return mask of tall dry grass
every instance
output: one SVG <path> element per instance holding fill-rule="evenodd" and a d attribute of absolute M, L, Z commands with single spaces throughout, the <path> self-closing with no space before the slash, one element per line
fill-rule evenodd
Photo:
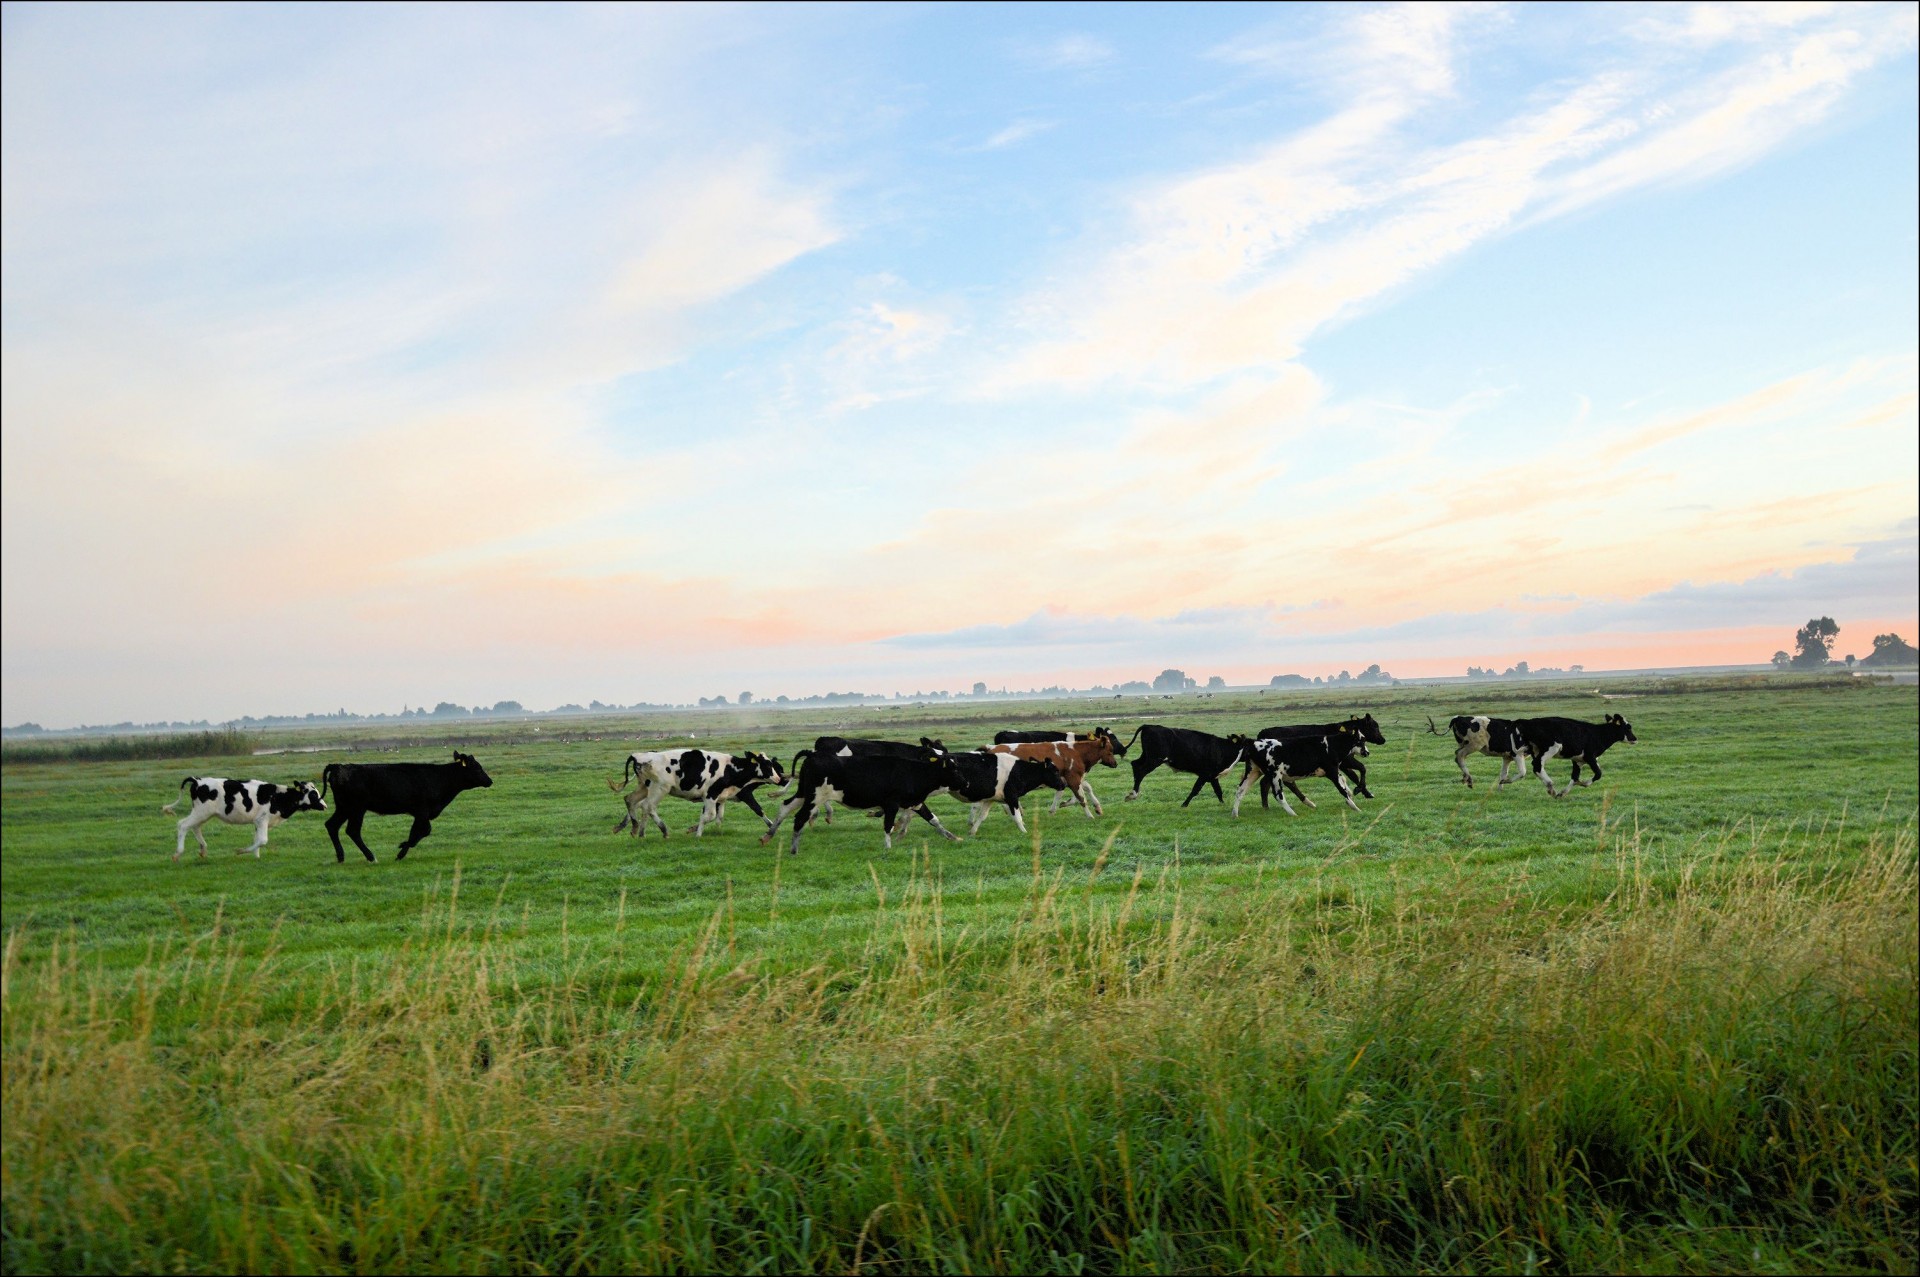
<path fill-rule="evenodd" d="M 1174 872 L 1111 894 L 1039 870 L 1016 918 L 990 935 L 954 926 L 930 877 L 877 906 L 865 951 L 782 971 L 731 939 L 740 920 L 725 910 L 657 977 L 636 933 L 569 946 L 558 968 L 525 969 L 506 935 L 507 903 L 429 899 L 415 935 L 386 961 L 297 970 L 218 931 L 154 955 L 130 975 L 89 969 L 58 936 L 11 933 L 4 956 L 4 1258 L 6 1271 L 727 1271 L 1912 1270 L 1916 1256 L 1916 882 L 1913 826 L 1882 828 L 1845 871 L 1810 869 L 1824 849 L 1790 841 L 1723 840 L 1674 871 L 1653 872 L 1632 836 L 1599 854 L 1586 904 L 1558 904 L 1515 893 L 1439 905 L 1431 891 L 1372 904 L 1329 875 L 1188 901 Z"/>

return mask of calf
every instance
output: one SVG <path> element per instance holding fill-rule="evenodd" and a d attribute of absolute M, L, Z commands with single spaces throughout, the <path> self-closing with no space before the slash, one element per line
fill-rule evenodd
<path fill-rule="evenodd" d="M 370 863 L 376 858 L 360 836 L 365 815 L 407 814 L 414 818 L 407 838 L 399 844 L 397 859 L 401 859 L 431 832 L 431 824 L 459 794 L 471 788 L 490 787 L 493 782 L 474 757 L 455 751 L 451 763 L 328 764 L 322 771 L 321 796 L 332 786 L 337 809 L 325 824 L 339 863 L 345 859 L 338 831 L 341 826 Z"/>
<path fill-rule="evenodd" d="M 1063 779 L 1062 794 L 1057 796 L 1052 809 L 1057 809 L 1062 796 L 1071 794 L 1089 818 L 1102 813 L 1103 808 L 1090 786 L 1089 771 L 1094 766 L 1118 767 L 1115 755 L 1117 740 L 1110 734 L 1081 739 L 1076 742 L 1031 742 L 993 745 L 990 752 L 1011 754 L 1017 757 L 1049 763 L 1058 770 Z"/>
<path fill-rule="evenodd" d="M 785 785 L 786 777 L 775 758 L 749 751 L 737 757 L 724 752 L 689 749 L 682 751 L 638 752 L 628 755 L 620 784 L 607 783 L 614 792 L 623 792 L 630 780 L 639 782 L 625 799 L 627 814 L 614 828 L 615 833 L 631 828 L 634 837 L 644 837 L 648 821 L 658 827 L 664 840 L 669 829 L 657 811 L 661 799 L 668 796 L 702 802 L 701 814 L 692 832 L 701 838 L 706 822 L 720 820 L 725 802 L 737 798 L 772 828 L 772 823 L 755 799 L 752 790 L 764 784 Z"/>
<path fill-rule="evenodd" d="M 1528 771 L 1529 748 L 1519 730 L 1517 721 L 1491 717 L 1459 715 L 1450 719 L 1450 729 L 1457 745 L 1455 761 L 1468 788 L 1473 787 L 1473 780 L 1465 760 L 1478 752 L 1499 757 L 1502 764 L 1496 786 L 1509 784 L 1508 767 L 1517 760 L 1519 768 L 1514 779 L 1523 779 Z M 1438 734 L 1438 730 L 1429 715 L 1429 733 Z"/>
<path fill-rule="evenodd" d="M 1367 744 L 1385 744 L 1385 738 L 1371 713 L 1333 724 L 1280 726 L 1262 730 L 1256 739 L 1312 739 L 1328 736 L 1342 755 L 1340 770 L 1348 777 L 1360 797 L 1374 798 L 1366 782 L 1366 765 L 1360 760 L 1371 755 Z M 1263 774 L 1260 784 L 1261 801 L 1264 807 L 1271 791 L 1271 780 Z M 1250 760 L 1247 773 L 1243 775 L 1243 783 L 1254 768 Z M 1295 785 L 1294 793 L 1311 804 Z"/>
<path fill-rule="evenodd" d="M 1238 733 L 1224 738 L 1200 731 L 1149 724 L 1139 728 L 1127 745 L 1139 740 L 1142 754 L 1131 762 L 1134 779 L 1133 790 L 1126 795 L 1127 802 L 1137 798 L 1144 778 L 1162 764 L 1196 776 L 1195 784 L 1181 806 L 1189 805 L 1205 785 L 1211 785 L 1219 801 L 1225 802 L 1218 778 L 1251 756 L 1252 740 Z"/>
<path fill-rule="evenodd" d="M 1540 777 L 1549 795 L 1562 798 L 1576 785 L 1585 787 L 1601 779 L 1598 757 L 1619 740 L 1634 744 L 1638 739 L 1622 715 L 1608 714 L 1600 725 L 1566 718 L 1552 717 L 1517 720 L 1515 725 L 1535 763 Z M 1572 763 L 1572 776 L 1568 786 L 1556 790 L 1546 770 L 1546 762 L 1555 757 L 1564 757 Z M 1584 761 L 1592 770 L 1592 780 L 1581 780 L 1580 769 Z"/>
<path fill-rule="evenodd" d="M 791 813 L 794 822 L 789 854 L 797 854 L 800 836 L 821 804 L 834 802 L 860 809 L 878 809 L 884 821 L 886 847 L 891 850 L 891 838 L 902 814 L 918 814 L 949 840 L 959 840 L 939 822 L 926 804 L 929 797 L 949 787 L 952 777 L 945 763 L 946 756 L 928 751 L 919 758 L 902 758 L 883 755 L 843 756 L 803 750 L 798 757 L 797 796 L 784 804 L 760 842 L 764 845 Z"/>
<path fill-rule="evenodd" d="M 1319 737 L 1263 738 L 1252 742 L 1249 771 L 1242 778 L 1232 809 L 1235 818 L 1255 770 L 1261 774 L 1263 794 L 1270 789 L 1290 816 L 1295 814 L 1286 797 L 1289 788 L 1310 807 L 1315 806 L 1298 787 L 1296 779 L 1323 775 L 1334 784 L 1350 809 L 1359 810 L 1342 769 L 1349 756 L 1345 737 L 1325 735 Z"/>
<path fill-rule="evenodd" d="M 974 835 L 990 813 L 994 802 L 1003 802 L 1022 834 L 1027 832 L 1019 802 L 1028 793 L 1044 787 L 1063 792 L 1066 782 L 1053 762 L 1017 756 L 1014 752 L 983 751 L 942 755 L 949 772 L 946 793 L 971 805 L 969 836 Z"/>
<path fill-rule="evenodd" d="M 177 848 L 171 859 L 178 861 L 184 851 L 186 837 L 190 831 L 199 845 L 198 858 L 205 859 L 208 848 L 201 826 L 215 818 L 229 824 L 252 824 L 255 830 L 253 844 L 234 853 L 241 856 L 250 852 L 257 858 L 268 840 L 268 830 L 299 812 L 327 810 L 321 794 L 311 781 L 284 787 L 270 782 L 206 777 L 187 777 L 179 784 L 185 798 L 191 798 L 190 812 L 177 822 Z M 163 813 L 173 814 L 182 798 L 177 798 L 162 808 Z"/>

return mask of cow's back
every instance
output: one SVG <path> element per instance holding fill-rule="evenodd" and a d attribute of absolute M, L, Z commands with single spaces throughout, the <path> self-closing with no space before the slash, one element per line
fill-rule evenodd
<path fill-rule="evenodd" d="M 448 764 L 406 763 L 383 763 L 379 764 L 336 764 L 327 768 L 338 805 L 344 809 L 358 808 L 373 814 L 409 814 L 418 807 L 436 802 L 444 803 L 460 790 Z"/>

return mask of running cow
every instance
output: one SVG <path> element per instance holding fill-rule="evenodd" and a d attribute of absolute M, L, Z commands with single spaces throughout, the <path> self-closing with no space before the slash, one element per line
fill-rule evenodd
<path fill-rule="evenodd" d="M 1340 769 L 1348 778 L 1354 791 L 1366 799 L 1374 797 L 1366 782 L 1366 766 L 1361 760 L 1370 755 L 1369 744 L 1385 744 L 1385 739 L 1372 713 L 1361 716 L 1352 716 L 1340 723 L 1270 727 L 1261 731 L 1256 739 L 1291 740 L 1309 740 L 1325 737 L 1343 754 Z M 1266 806 L 1271 790 L 1271 778 L 1262 774 L 1260 793 L 1262 805 Z M 1295 785 L 1294 793 L 1313 806 Z M 1248 774 L 1254 769 L 1250 760 Z"/>
<path fill-rule="evenodd" d="M 799 751 L 794 757 L 783 790 L 796 778 L 803 759 L 808 756 L 847 758 L 864 757 L 885 757 L 919 759 L 947 752 L 940 740 L 922 737 L 918 745 L 892 741 L 832 736 L 817 737 L 812 749 Z M 820 813 L 823 822 L 830 825 L 832 821 L 832 802 L 823 802 Z"/>
<path fill-rule="evenodd" d="M 859 809 L 878 810 L 883 818 L 885 844 L 888 849 L 901 817 L 918 814 L 949 840 L 959 840 L 939 822 L 926 804 L 929 798 L 948 789 L 953 779 L 945 764 L 946 755 L 925 751 L 920 759 L 877 755 L 845 756 L 802 750 L 797 756 L 797 796 L 784 803 L 761 842 L 764 846 L 790 814 L 794 822 L 789 852 L 796 855 L 800 836 L 820 807 L 831 801 Z"/>
<path fill-rule="evenodd" d="M 649 822 L 658 827 L 664 840 L 669 829 L 657 811 L 662 797 L 674 797 L 702 803 L 702 811 L 692 832 L 701 838 L 706 823 L 722 819 L 725 802 L 738 798 L 771 829 L 772 823 L 754 797 L 753 790 L 763 784 L 784 785 L 787 781 L 777 759 L 750 751 L 740 755 L 689 748 L 683 751 L 635 752 L 628 756 L 620 783 L 607 782 L 615 793 L 624 791 L 629 782 L 637 782 L 633 791 L 625 797 L 626 815 L 614 828 L 615 833 L 631 828 L 634 837 L 644 837 Z"/>
<path fill-rule="evenodd" d="M 1536 765 L 1540 777 L 1549 794 L 1557 798 L 1566 796 L 1574 785 L 1587 787 L 1602 777 L 1598 757 L 1617 742 L 1636 743 L 1637 737 L 1622 715 L 1608 714 L 1600 725 L 1556 716 L 1517 720 L 1515 725 Z M 1556 789 L 1546 770 L 1546 763 L 1556 757 L 1566 758 L 1573 765 L 1569 786 Z M 1592 780 L 1581 779 L 1581 765 L 1584 761 L 1592 771 Z"/>
<path fill-rule="evenodd" d="M 1249 770 L 1243 776 L 1232 807 L 1232 814 L 1237 818 L 1241 802 L 1252 782 L 1253 772 L 1260 773 L 1263 801 L 1268 791 L 1277 797 L 1288 815 L 1296 814 L 1287 800 L 1286 791 L 1290 790 L 1311 808 L 1316 806 L 1299 788 L 1297 780 L 1311 777 L 1325 777 L 1337 788 L 1346 804 L 1355 811 L 1359 810 L 1343 771 L 1349 759 L 1349 747 L 1352 737 L 1343 734 L 1282 739 L 1264 738 L 1252 742 Z"/>
<path fill-rule="evenodd" d="M 1059 769 L 1050 762 L 1018 756 L 1014 752 L 983 751 L 943 754 L 949 773 L 946 790 L 949 795 L 971 806 L 969 836 L 974 835 L 990 813 L 995 802 L 1003 803 L 1021 832 L 1027 832 L 1020 804 L 1027 793 L 1044 788 L 1064 791 L 1066 783 Z"/>
<path fill-rule="evenodd" d="M 241 856 L 250 852 L 257 858 L 268 840 L 268 830 L 299 812 L 327 810 L 319 790 L 311 781 L 285 786 L 269 782 L 208 777 L 188 777 L 179 782 L 183 795 L 162 808 L 163 813 L 173 814 L 182 800 L 191 800 L 190 811 L 177 824 L 177 847 L 171 859 L 178 861 L 184 852 L 185 840 L 190 831 L 199 845 L 198 857 L 205 860 L 208 848 L 201 826 L 213 819 L 236 825 L 252 824 L 255 832 L 252 844 L 234 853 Z"/>
<path fill-rule="evenodd" d="M 995 744 L 990 752 L 1010 754 L 1017 757 L 1050 764 L 1059 771 L 1064 783 L 1061 796 L 1057 794 L 1052 809 L 1057 809 L 1063 795 L 1071 794 L 1090 818 L 1104 811 L 1090 784 L 1089 773 L 1093 766 L 1116 767 L 1117 740 L 1109 733 L 1081 739 L 1075 742 L 1036 742 Z"/>
<path fill-rule="evenodd" d="M 1450 720 L 1450 729 L 1457 745 L 1455 760 L 1465 784 L 1472 789 L 1473 779 L 1466 765 L 1466 759 L 1476 754 L 1486 754 L 1502 759 L 1496 786 L 1509 784 L 1508 769 L 1517 759 L 1519 768 L 1513 779 L 1522 779 L 1527 775 L 1529 748 L 1516 721 L 1486 716 L 1457 715 Z M 1429 715 L 1430 734 L 1440 734 Z"/>
<path fill-rule="evenodd" d="M 1140 756 L 1131 762 L 1134 780 L 1133 789 L 1125 796 L 1127 802 L 1139 797 L 1140 786 L 1146 776 L 1163 764 L 1175 770 L 1195 775 L 1197 779 L 1182 806 L 1189 805 L 1205 786 L 1211 785 L 1218 801 L 1226 802 L 1218 778 L 1250 758 L 1253 741 L 1239 733 L 1224 738 L 1201 731 L 1148 724 L 1139 728 L 1127 744 L 1140 743 Z"/>
<path fill-rule="evenodd" d="M 414 819 L 407 838 L 399 844 L 397 859 L 401 859 L 431 832 L 431 824 L 459 794 L 469 789 L 491 787 L 491 779 L 474 757 L 455 751 L 451 763 L 328 764 L 322 771 L 321 796 L 331 785 L 337 807 L 325 826 L 340 862 L 345 860 L 339 832 L 341 826 L 370 863 L 376 859 L 361 837 L 362 822 L 367 815 L 409 815 Z"/>
<path fill-rule="evenodd" d="M 1111 742 L 1116 756 L 1124 756 L 1126 750 L 1115 734 L 1105 727 L 1096 727 L 1091 733 L 1077 734 L 1070 732 L 1042 730 L 1003 730 L 996 733 L 993 741 L 995 745 L 1007 744 L 1060 742 L 1071 744 L 1083 741 L 1104 738 Z"/>

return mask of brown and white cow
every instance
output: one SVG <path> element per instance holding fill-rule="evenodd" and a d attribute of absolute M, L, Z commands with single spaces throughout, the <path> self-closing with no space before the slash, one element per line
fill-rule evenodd
<path fill-rule="evenodd" d="M 1059 772 L 1065 783 L 1062 794 L 1071 794 L 1082 806 L 1088 818 L 1104 812 L 1089 783 L 1088 773 L 1093 766 L 1117 767 L 1116 742 L 1110 733 L 1071 742 L 1038 742 L 998 744 L 991 747 L 991 752 L 1012 754 L 1016 757 L 1051 763 Z"/>

